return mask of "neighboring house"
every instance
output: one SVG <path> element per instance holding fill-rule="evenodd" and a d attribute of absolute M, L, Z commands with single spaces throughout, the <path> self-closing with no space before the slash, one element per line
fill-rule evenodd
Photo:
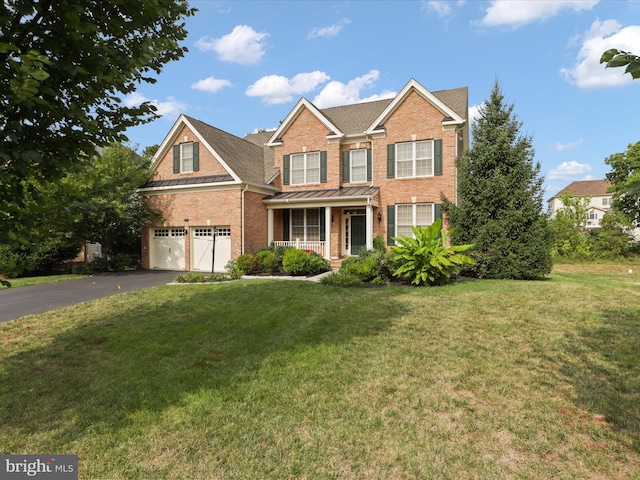
<path fill-rule="evenodd" d="M 611 185 L 609 181 L 605 180 L 587 180 L 583 181 L 575 181 L 570 184 L 548 200 L 548 210 L 552 219 L 556 212 L 565 207 L 560 197 L 569 192 L 575 197 L 586 197 L 590 198 L 586 222 L 586 228 L 590 229 L 600 227 L 602 219 L 604 215 L 611 212 L 611 204 L 613 194 L 607 191 Z"/>
<path fill-rule="evenodd" d="M 81 246 L 81 250 L 73 261 L 73 263 L 90 263 L 97 258 L 102 258 L 102 245 L 99 243 L 93 243 L 88 241 L 84 241 Z"/>
<path fill-rule="evenodd" d="M 468 88 L 431 92 L 412 79 L 394 98 L 331 108 L 319 109 L 306 99 L 299 101 L 275 131 L 251 134 L 242 139 L 185 115 L 179 117 L 153 159 L 154 177 L 139 189 L 164 217 L 143 232 L 142 268 L 213 271 L 223 271 L 228 260 L 272 243 L 316 251 L 337 266 L 342 259 L 372 248 L 374 237 L 381 235 L 390 246 L 395 235 L 411 235 L 411 225 L 426 226 L 442 216 L 440 204 L 442 194 L 455 201 L 457 195 L 455 159 L 468 147 Z"/>

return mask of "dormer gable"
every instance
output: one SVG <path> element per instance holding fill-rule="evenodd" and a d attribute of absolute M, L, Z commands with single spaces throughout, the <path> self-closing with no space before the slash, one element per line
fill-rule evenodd
<path fill-rule="evenodd" d="M 461 126 L 466 123 L 466 119 L 454 111 L 451 107 L 447 105 L 431 92 L 414 79 L 411 79 L 372 123 L 365 133 L 367 134 L 384 133 L 384 123 L 394 112 L 407 97 L 414 92 L 418 94 L 428 102 L 435 108 L 443 114 L 442 124 L 443 128 L 450 126 Z"/>
<path fill-rule="evenodd" d="M 305 110 L 309 111 L 321 123 L 328 129 L 327 139 L 329 140 L 342 138 L 345 134 L 334 124 L 313 104 L 304 98 L 301 98 L 273 134 L 266 145 L 269 147 L 277 147 L 282 146 L 282 137 L 287 130 L 295 121 L 301 113 Z"/>

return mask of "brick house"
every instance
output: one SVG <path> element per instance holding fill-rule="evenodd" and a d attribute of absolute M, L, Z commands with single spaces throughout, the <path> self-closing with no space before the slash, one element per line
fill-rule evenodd
<path fill-rule="evenodd" d="M 153 164 L 156 173 L 140 190 L 163 216 L 143 232 L 143 268 L 221 271 L 229 259 L 272 243 L 316 251 L 337 265 L 341 259 L 372 248 L 375 236 L 382 236 L 390 246 L 393 235 L 411 235 L 410 225 L 428 225 L 441 216 L 440 199 L 442 194 L 451 199 L 457 199 L 455 158 L 468 147 L 468 88 L 431 92 L 412 79 L 394 98 L 344 106 L 320 109 L 304 98 L 299 101 L 275 131 L 250 134 L 241 139 L 185 115 L 179 117 L 154 157 Z"/>

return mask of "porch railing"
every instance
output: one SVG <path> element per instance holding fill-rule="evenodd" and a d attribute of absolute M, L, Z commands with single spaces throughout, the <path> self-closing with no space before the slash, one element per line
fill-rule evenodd
<path fill-rule="evenodd" d="M 275 246 L 295 247 L 296 249 L 313 251 L 324 257 L 325 249 L 325 241 L 305 241 L 298 239 L 290 241 L 275 241 L 273 242 Z"/>

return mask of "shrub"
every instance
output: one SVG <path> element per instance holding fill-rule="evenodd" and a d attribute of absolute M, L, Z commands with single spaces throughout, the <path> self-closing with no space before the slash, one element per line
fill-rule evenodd
<path fill-rule="evenodd" d="M 326 276 L 321 279 L 321 284 L 325 285 L 348 288 L 359 287 L 363 285 L 363 281 L 356 275 L 352 273 L 348 272 L 334 272 Z"/>
<path fill-rule="evenodd" d="M 448 283 L 452 275 L 457 273 L 461 265 L 474 263 L 473 259 L 460 253 L 473 247 L 471 245 L 447 246 L 447 232 L 441 228 L 441 222 L 439 218 L 431 225 L 424 228 L 415 226 L 411 227 L 415 237 L 402 236 L 394 239 L 399 245 L 391 247 L 401 265 L 394 273 L 395 276 L 403 277 L 416 285 L 444 285 Z"/>
<path fill-rule="evenodd" d="M 240 279 L 244 274 L 244 272 L 238 268 L 235 261 L 233 260 L 229 260 L 231 261 L 228 261 L 225 267 L 230 277 L 235 280 Z"/>
<path fill-rule="evenodd" d="M 242 275 L 249 273 L 258 269 L 258 262 L 255 256 L 249 253 L 246 253 L 241 255 L 235 259 L 235 265 L 237 269 L 243 272 Z"/>
<path fill-rule="evenodd" d="M 280 263 L 277 256 L 273 251 L 269 250 L 262 250 L 257 253 L 256 257 L 258 264 L 260 270 L 269 273 L 274 273 L 278 271 L 280 267 Z"/>
<path fill-rule="evenodd" d="M 180 274 L 176 277 L 175 281 L 179 283 L 201 283 L 206 282 L 205 274 L 198 272 L 187 272 L 189 273 Z"/>
<path fill-rule="evenodd" d="M 291 248 L 284 253 L 283 260 L 283 270 L 290 275 L 314 275 L 329 270 L 329 263 L 322 257 L 315 252 L 299 250 L 300 249 Z"/>
<path fill-rule="evenodd" d="M 377 236 L 373 238 L 373 250 L 379 251 L 383 253 L 387 252 L 386 251 L 386 246 L 384 237 L 380 235 Z"/>

